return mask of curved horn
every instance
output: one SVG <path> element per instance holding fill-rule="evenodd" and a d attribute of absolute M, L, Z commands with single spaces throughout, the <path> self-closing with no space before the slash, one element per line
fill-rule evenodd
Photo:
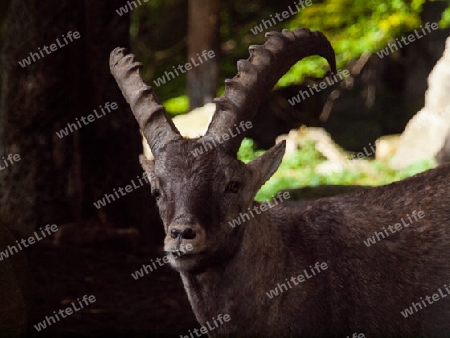
<path fill-rule="evenodd" d="M 170 118 L 154 93 L 151 86 L 146 85 L 143 81 L 139 73 L 139 68 L 143 65 L 135 61 L 133 54 L 125 55 L 125 49 L 117 47 L 110 53 L 110 70 L 130 107 L 152 151 L 155 156 L 164 145 L 171 140 L 181 138 L 180 134 Z"/>
<path fill-rule="evenodd" d="M 249 46 L 250 57 L 246 60 L 237 61 L 238 74 L 232 79 L 225 80 L 226 89 L 222 96 L 213 100 L 216 104 L 216 110 L 204 138 L 218 138 L 227 133 L 241 122 L 251 121 L 255 115 L 259 106 L 275 85 L 280 77 L 284 74 L 300 59 L 313 55 L 319 55 L 325 58 L 330 66 L 332 72 L 336 72 L 335 54 L 331 44 L 321 32 L 312 32 L 308 29 L 297 29 L 292 31 L 286 30 L 279 32 L 266 32 L 267 42 L 263 45 Z M 236 153 L 246 133 L 242 131 L 236 136 L 227 141 L 226 146 Z"/>

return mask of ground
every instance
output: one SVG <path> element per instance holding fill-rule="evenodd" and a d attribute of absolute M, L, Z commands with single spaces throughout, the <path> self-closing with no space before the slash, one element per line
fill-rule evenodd
<path fill-rule="evenodd" d="M 136 280 L 130 274 L 157 257 L 163 257 L 164 253 L 153 250 L 136 250 L 130 252 L 101 247 L 56 247 L 47 243 L 43 245 L 35 245 L 26 250 L 36 285 L 36 302 L 33 308 L 30 321 L 30 333 L 36 333 L 35 325 L 60 309 L 64 309 L 77 299 L 85 295 L 95 295 L 95 302 L 41 331 L 45 334 L 53 337 L 62 336 L 108 336 L 119 335 L 148 337 L 155 336 L 180 337 L 180 335 L 189 335 L 189 331 L 201 326 L 196 322 L 178 273 L 172 270 L 170 266 L 165 265 Z"/>

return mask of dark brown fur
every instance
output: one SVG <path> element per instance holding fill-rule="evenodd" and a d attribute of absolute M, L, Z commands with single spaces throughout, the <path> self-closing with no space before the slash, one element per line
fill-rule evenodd
<path fill-rule="evenodd" d="M 133 110 L 155 156 L 154 162 L 141 156 L 141 163 L 149 175 L 153 194 L 157 197 L 159 210 L 166 230 L 165 249 L 170 255 L 190 243 L 194 249 L 179 258 L 173 257 L 171 264 L 180 274 L 197 320 L 204 327 L 220 314 L 231 316 L 230 321 L 209 332 L 210 336 L 231 334 L 246 336 L 350 336 L 354 333 L 363 333 L 367 336 L 389 336 L 450 335 L 450 298 L 444 298 L 405 319 L 399 312 L 450 284 L 449 183 L 450 166 L 444 166 L 387 186 L 363 190 L 356 193 L 318 200 L 305 207 L 294 208 L 278 205 L 235 227 L 229 225 L 241 213 L 261 204 L 253 201 L 256 192 L 277 169 L 283 156 L 285 144 L 281 143 L 246 165 L 236 159 L 236 140 L 226 142 L 198 156 L 192 155 L 205 141 L 212 140 L 232 126 L 225 122 L 234 110 L 233 123 L 250 119 L 256 110 L 249 99 L 258 97 L 254 105 L 258 105 L 281 72 L 287 70 L 293 63 L 296 47 L 300 56 L 312 55 L 314 47 L 330 60 L 329 47 L 321 35 L 304 30 L 271 34 L 266 46 L 252 47 L 252 57 L 239 67 L 240 74 L 230 81 L 223 97 L 218 100 L 218 108 L 206 135 L 201 139 L 188 140 L 181 138 L 175 127 L 166 121 L 170 120 L 137 73 L 138 64 L 120 48 L 111 53 L 112 72 Z M 327 264 L 328 269 L 271 299 L 266 295 L 279 284 L 297 276 L 317 262 Z M 415 210 L 424 212 L 425 216 L 394 234 L 368 247 L 362 242 L 384 228 L 406 218 Z M 185 230 L 193 231 L 194 237 L 181 235 Z M 283 53 L 287 53 L 287 64 L 283 64 Z"/>
<path fill-rule="evenodd" d="M 219 314 L 229 314 L 233 320 L 217 329 L 221 333 L 235 332 L 244 335 L 253 334 L 277 336 L 295 334 L 322 336 L 336 334 L 344 336 L 357 332 L 373 335 L 412 336 L 424 333 L 450 333 L 450 302 L 445 298 L 405 319 L 400 312 L 441 288 L 450 283 L 450 251 L 448 227 L 450 220 L 448 179 L 450 172 L 450 166 L 443 166 L 404 181 L 347 195 L 319 200 L 305 210 L 277 206 L 232 229 L 227 222 L 246 209 L 246 205 L 220 205 L 223 200 L 223 185 L 226 181 L 215 165 L 226 168 L 223 155 L 218 156 L 208 155 L 208 161 L 195 162 L 172 160 L 161 165 L 178 180 L 168 183 L 167 189 L 187 188 L 168 205 L 173 212 L 184 203 L 188 204 L 185 214 L 203 226 L 213 249 L 207 254 L 180 257 L 180 265 L 173 265 L 179 270 L 197 319 L 203 325 Z M 298 275 L 317 262 L 326 262 L 329 269 L 269 300 L 266 293 L 288 279 Z M 362 242 L 376 232 L 403 219 L 414 210 L 425 212 L 424 218 L 368 247 Z M 169 227 L 177 225 L 163 211 L 162 218 Z M 187 146 L 183 158 L 190 158 Z"/>

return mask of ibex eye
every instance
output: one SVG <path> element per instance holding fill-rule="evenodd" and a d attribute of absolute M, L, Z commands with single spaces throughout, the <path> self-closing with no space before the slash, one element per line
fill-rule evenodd
<path fill-rule="evenodd" d="M 160 190 L 158 189 L 153 189 L 151 193 L 154 198 L 157 199 L 161 196 Z"/>
<path fill-rule="evenodd" d="M 240 182 L 236 181 L 232 181 L 228 183 L 226 190 L 226 192 L 237 193 L 239 191 L 240 187 Z"/>

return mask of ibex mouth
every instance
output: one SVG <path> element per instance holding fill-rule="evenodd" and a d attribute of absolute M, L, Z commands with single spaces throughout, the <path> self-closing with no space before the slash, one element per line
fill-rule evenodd
<path fill-rule="evenodd" d="M 169 248 L 165 248 L 164 251 L 170 254 L 177 255 L 175 256 L 189 255 L 193 255 L 199 253 L 199 250 L 196 250 L 191 244 L 187 244 L 187 245 L 182 244 L 182 246 L 178 248 L 178 247 Z"/>
<path fill-rule="evenodd" d="M 179 255 L 179 256 L 187 254 L 191 254 L 191 253 L 193 250 L 193 246 L 190 244 L 185 244 L 178 242 L 176 246 L 172 248 L 166 249 L 164 250 L 168 253 L 170 253 L 174 255 Z"/>
<path fill-rule="evenodd" d="M 169 251 L 165 251 L 169 254 L 177 257 L 187 255 L 185 254 L 189 254 L 187 252 L 180 250 L 171 250 Z"/>
<path fill-rule="evenodd" d="M 190 240 L 185 240 L 181 238 L 177 237 L 178 238 L 170 238 L 170 240 L 166 242 L 164 249 L 164 251 L 171 254 L 175 256 L 180 256 L 197 254 L 201 251 L 200 248 L 199 243 L 194 243 Z"/>
<path fill-rule="evenodd" d="M 181 243 L 181 245 L 178 241 L 177 243 L 172 243 L 168 245 L 165 246 L 164 251 L 175 258 L 191 257 L 195 255 L 199 254 L 205 251 L 205 249 L 198 246 L 199 245 L 194 245 L 190 243 Z"/>

